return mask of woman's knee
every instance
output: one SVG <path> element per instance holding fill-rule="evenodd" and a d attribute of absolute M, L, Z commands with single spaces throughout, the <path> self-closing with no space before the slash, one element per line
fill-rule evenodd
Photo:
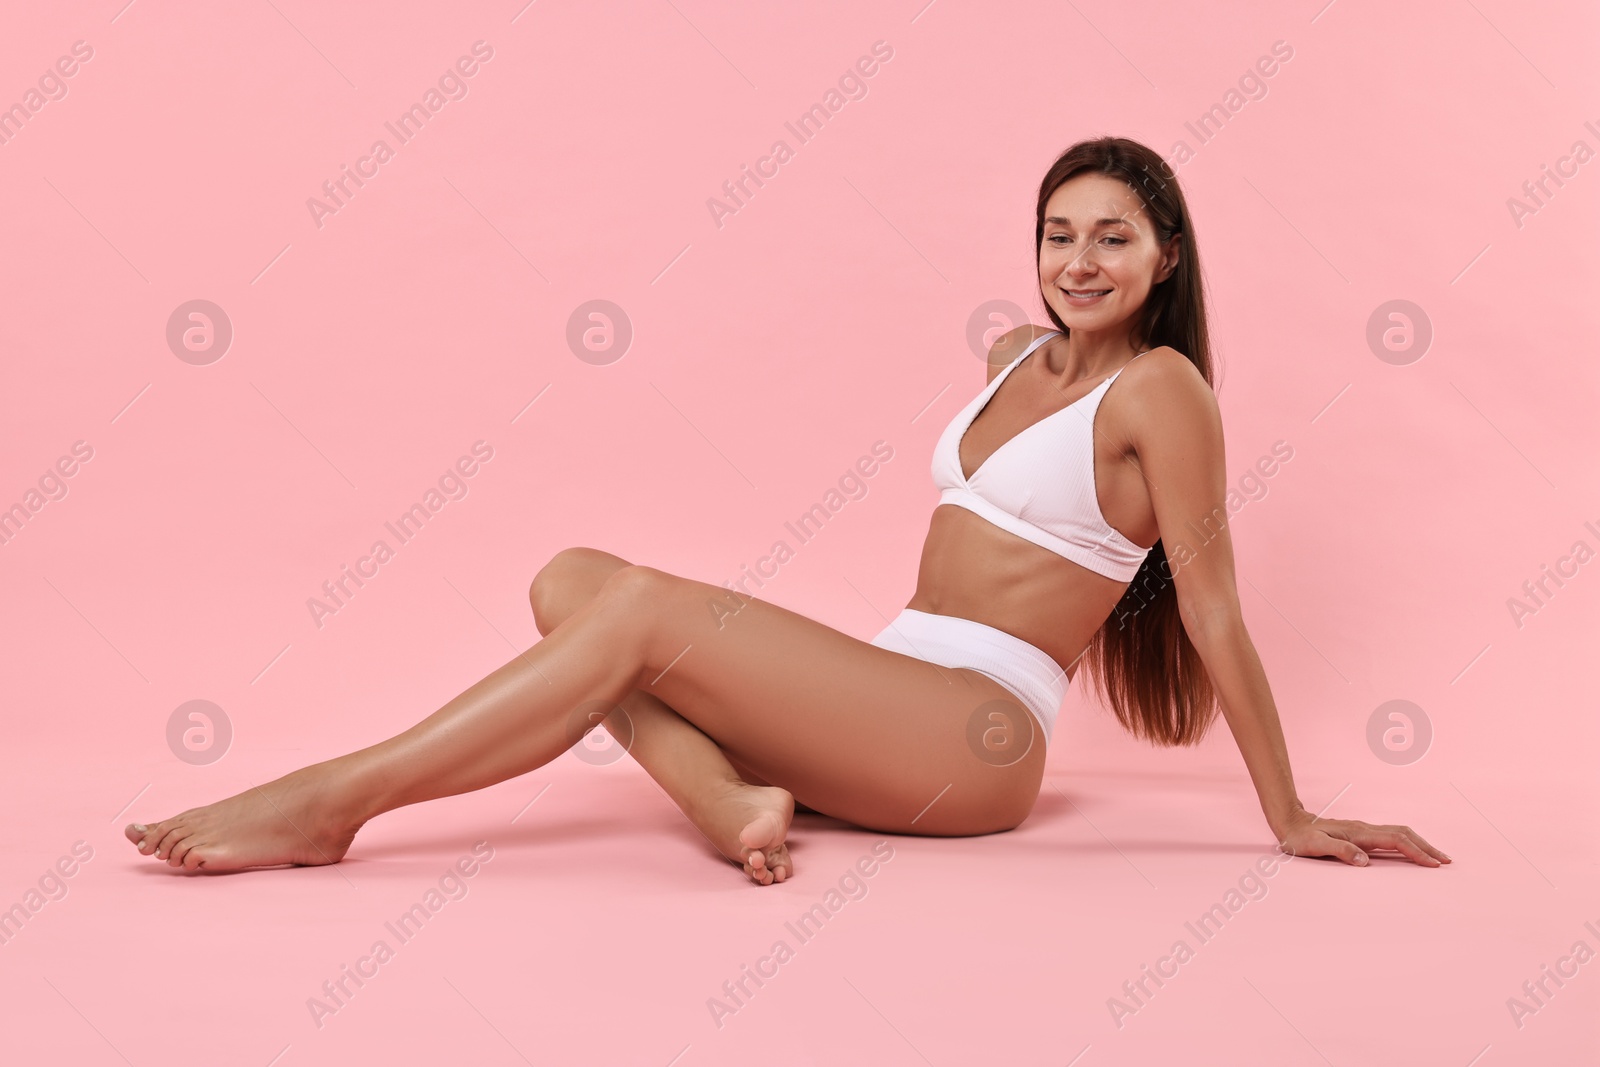
<path fill-rule="evenodd" d="M 538 572 L 530 585 L 529 598 L 540 634 L 547 634 L 596 594 L 611 574 L 630 565 L 627 561 L 604 551 L 579 546 L 566 548 L 556 553 Z"/>
<path fill-rule="evenodd" d="M 658 654 L 676 656 L 684 649 L 679 630 L 673 623 L 680 618 L 684 605 L 683 593 L 688 587 L 686 580 L 660 569 L 642 565 L 631 564 L 613 570 L 604 580 L 592 599 L 596 609 L 611 618 L 619 655 L 626 648 L 647 655 Z M 674 645 L 670 653 L 665 652 L 666 645 Z"/>
<path fill-rule="evenodd" d="M 633 608 L 639 608 L 659 603 L 675 577 L 656 568 L 635 564 L 626 564 L 607 573 L 594 594 L 610 602 L 622 603 Z"/>

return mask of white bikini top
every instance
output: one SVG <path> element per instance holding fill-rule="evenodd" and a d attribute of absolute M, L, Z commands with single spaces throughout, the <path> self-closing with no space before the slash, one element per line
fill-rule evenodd
<path fill-rule="evenodd" d="M 1093 419 L 1103 397 L 1124 366 L 1079 400 L 1028 426 L 998 447 L 967 479 L 962 472 L 958 445 L 969 427 L 1014 368 L 1056 332 L 1052 331 L 1034 340 L 1025 351 L 1002 370 L 946 427 L 935 447 L 931 467 L 934 483 L 941 490 L 939 504 L 953 504 L 971 510 L 991 523 L 1104 576 L 1124 581 L 1133 579 L 1149 550 L 1132 542 L 1107 523 L 1099 506 L 1095 483 Z"/>

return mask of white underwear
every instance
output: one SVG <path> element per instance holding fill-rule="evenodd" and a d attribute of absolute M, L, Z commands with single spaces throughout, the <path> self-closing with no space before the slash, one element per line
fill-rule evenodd
<path fill-rule="evenodd" d="M 1045 652 L 1027 642 L 991 626 L 960 617 L 934 614 L 906 608 L 869 642 L 875 646 L 950 668 L 969 668 L 990 677 L 1010 691 L 1033 714 L 1047 745 L 1068 686 L 1064 670 Z"/>

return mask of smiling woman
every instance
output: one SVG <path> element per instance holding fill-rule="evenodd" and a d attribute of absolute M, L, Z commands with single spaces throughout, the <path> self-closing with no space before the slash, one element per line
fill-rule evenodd
<path fill-rule="evenodd" d="M 528 593 L 542 639 L 403 733 L 213 804 L 124 831 L 140 852 L 189 871 L 339 862 L 368 819 L 406 805 L 483 788 L 548 764 L 602 721 L 722 855 L 763 886 L 794 874 L 786 839 L 796 804 L 877 832 L 959 837 L 1013 829 L 1030 814 L 1043 780 L 1046 750 L 1068 677 L 1084 657 L 1123 725 L 1156 744 L 1194 744 L 1224 712 L 1281 851 L 1366 865 L 1368 849 L 1390 849 L 1425 867 L 1449 860 L 1406 826 L 1320 819 L 1299 803 L 1273 698 L 1239 610 L 1228 526 L 1139 611 L 1114 617 L 1133 580 L 1167 566 L 1165 544 L 1225 506 L 1228 489 L 1194 229 L 1174 175 L 1149 148 L 1123 138 L 1102 138 L 1072 146 L 1047 171 L 1037 193 L 1035 241 L 1040 293 L 1054 330 L 1025 325 L 1003 336 L 989 353 L 989 384 L 950 421 L 935 448 L 931 470 L 942 492 L 923 545 L 914 597 L 870 642 L 774 604 L 587 548 L 566 548 L 539 570 Z M 731 602 L 726 616 L 705 610 L 717 600 Z"/>
<path fill-rule="evenodd" d="M 1182 406 L 1208 424 L 1195 440 L 1214 439 L 1220 465 L 1220 420 L 1216 419 L 1208 325 L 1201 270 L 1187 205 L 1175 178 L 1165 179 L 1159 166 L 1134 151 L 1093 145 L 1065 154 L 1046 177 L 1039 199 L 1037 225 L 1041 282 L 1055 291 L 1047 296 L 1050 317 L 1067 334 L 1066 314 L 1082 329 L 1107 321 L 1132 321 L 1130 338 L 1139 355 L 1155 349 L 1186 359 L 1189 368 L 1170 366 L 1166 378 L 1192 399 Z M 1219 711 L 1211 679 L 1177 609 L 1177 585 L 1167 581 L 1127 626 L 1099 628 L 1086 653 L 1091 676 L 1122 724 L 1135 734 L 1164 745 L 1198 744 Z M 1138 565 L 1129 588 L 1149 588 L 1150 579 L 1174 571 L 1158 534 L 1173 531 L 1155 515 L 1155 498 L 1131 446 L 1133 427 L 1122 423 L 1112 411 L 1092 450 L 1107 453 L 1108 478 L 1125 483 L 1107 495 L 1133 503 L 1125 512 L 1114 503 L 1111 512 L 1155 541 Z M 1196 469 L 1191 473 L 1202 477 L 1221 472 Z M 1141 196 L 1127 184 L 1138 177 Z"/>

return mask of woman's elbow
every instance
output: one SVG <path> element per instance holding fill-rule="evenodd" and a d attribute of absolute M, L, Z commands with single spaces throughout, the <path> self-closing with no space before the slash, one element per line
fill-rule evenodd
<path fill-rule="evenodd" d="M 1208 639 L 1216 635 L 1233 633 L 1243 625 L 1241 608 L 1236 596 L 1212 595 L 1214 596 L 1179 598 L 1180 617 L 1191 642 L 1197 646 L 1207 643 Z"/>

